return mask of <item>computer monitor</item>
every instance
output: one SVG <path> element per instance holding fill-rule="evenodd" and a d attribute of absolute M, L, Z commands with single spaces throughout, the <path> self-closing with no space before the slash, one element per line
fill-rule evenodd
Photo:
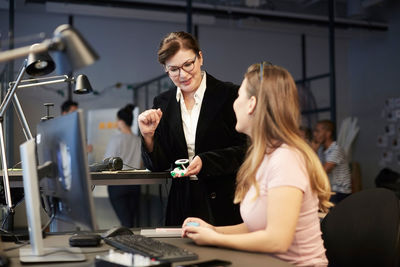
<path fill-rule="evenodd" d="M 51 226 L 51 230 L 60 232 L 63 231 L 95 230 L 96 225 L 95 223 L 94 208 L 91 187 L 91 181 L 88 166 L 87 155 L 86 151 L 85 130 L 82 111 L 79 110 L 60 117 L 39 123 L 37 127 L 37 134 L 36 139 L 38 159 L 38 164 L 41 165 L 49 161 L 54 164 L 53 172 L 40 180 L 40 186 L 42 193 L 49 202 L 50 214 L 54 216 L 54 221 Z"/>
<path fill-rule="evenodd" d="M 40 123 L 37 130 L 36 145 L 34 140 L 29 140 L 20 146 L 23 174 L 23 178 L 30 238 L 30 247 L 20 249 L 20 261 L 25 262 L 79 261 L 86 259 L 78 248 L 63 247 L 59 248 L 44 248 L 41 228 L 40 211 L 39 183 L 38 166 L 43 166 L 44 163 L 52 163 L 53 169 L 46 174 L 46 178 L 41 179 L 40 188 L 44 195 L 49 199 L 52 213 L 56 219 L 68 222 L 80 230 L 92 230 L 96 228 L 92 196 L 90 188 L 90 178 L 88 169 L 83 119 L 82 110 L 58 118 Z M 37 161 L 36 151 L 39 157 Z"/>

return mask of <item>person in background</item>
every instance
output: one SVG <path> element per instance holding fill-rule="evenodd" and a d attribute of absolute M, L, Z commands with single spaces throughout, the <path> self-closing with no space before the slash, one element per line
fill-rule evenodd
<path fill-rule="evenodd" d="M 120 157 L 122 160 L 124 165 L 123 169 L 139 169 L 141 166 L 141 141 L 139 137 L 133 134 L 131 128 L 133 120 L 133 115 L 134 105 L 128 104 L 117 112 L 117 126 L 118 130 L 111 138 L 107 146 L 104 158 L 115 157 Z M 140 198 L 140 185 L 123 185 L 121 186 L 108 186 L 108 192 L 110 201 L 122 226 L 133 228 L 138 217 Z"/>
<path fill-rule="evenodd" d="M 61 115 L 65 115 L 72 112 L 76 111 L 78 108 L 78 103 L 71 100 L 66 100 L 61 106 Z M 91 144 L 87 144 L 87 153 L 91 153 L 93 150 L 93 145 Z"/>
<path fill-rule="evenodd" d="M 300 129 L 300 136 L 309 144 L 311 144 L 312 137 L 312 133 L 310 128 L 304 126 L 300 126 L 299 131 Z"/>
<path fill-rule="evenodd" d="M 331 184 L 332 190 L 335 194 L 331 198 L 331 202 L 336 204 L 351 194 L 352 190 L 350 169 L 343 150 L 334 139 L 334 133 L 335 127 L 332 121 L 328 120 L 318 121 L 313 132 L 313 137 L 312 146 L 317 153 L 329 178 Z"/>
<path fill-rule="evenodd" d="M 78 103 L 71 100 L 66 100 L 61 106 L 61 115 L 64 115 L 69 113 L 72 112 L 76 111 L 78 108 Z"/>
<path fill-rule="evenodd" d="M 176 87 L 155 97 L 153 108 L 140 114 L 138 121 L 142 137 L 143 148 L 142 155 L 146 168 L 155 171 L 164 171 L 175 167 L 174 162 L 179 159 L 189 159 L 189 164 L 185 177 L 174 178 L 169 192 L 166 215 L 166 225 L 181 225 L 187 216 L 198 216 L 217 225 L 233 224 L 241 222 L 238 205 L 233 204 L 235 181 L 235 175 L 243 159 L 246 147 L 246 137 L 236 132 L 235 128 L 236 121 L 232 106 L 238 91 L 238 86 L 231 83 L 219 81 L 208 73 L 202 70 L 203 60 L 203 55 L 196 40 L 191 34 L 184 32 L 172 32 L 162 40 L 158 52 L 158 59 Z"/>
<path fill-rule="evenodd" d="M 251 144 L 247 152 L 247 156 L 237 175 L 237 184 L 234 202 L 240 204 L 240 210 L 244 223 L 231 226 L 216 227 L 198 218 L 187 218 L 183 224 L 182 236 L 192 238 L 196 244 L 226 247 L 234 249 L 274 254 L 278 258 L 300 266 L 324 266 L 328 264 L 321 234 L 318 209 L 327 210 L 333 205 L 328 201 L 331 194 L 328 178 L 317 156 L 310 146 L 299 136 L 299 115 L 298 93 L 292 76 L 284 68 L 263 62 L 249 66 L 239 91 L 239 95 L 233 105 L 237 120 L 236 130 L 250 136 Z M 190 226 L 189 222 L 197 222 L 200 226 Z"/>

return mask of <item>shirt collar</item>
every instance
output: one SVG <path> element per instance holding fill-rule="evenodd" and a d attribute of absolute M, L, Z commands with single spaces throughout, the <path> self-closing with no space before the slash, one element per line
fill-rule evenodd
<path fill-rule="evenodd" d="M 196 103 L 201 103 L 203 99 L 206 88 L 206 73 L 204 70 L 202 73 L 202 80 L 199 87 L 196 91 L 194 95 L 194 96 Z M 178 103 L 180 99 L 183 98 L 182 92 L 180 88 L 178 87 L 177 86 L 176 99 Z"/>

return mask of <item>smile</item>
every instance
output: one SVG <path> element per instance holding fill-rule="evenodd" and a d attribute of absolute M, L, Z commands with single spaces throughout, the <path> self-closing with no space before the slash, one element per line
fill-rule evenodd
<path fill-rule="evenodd" d="M 192 79 L 190 77 L 190 79 L 182 81 L 180 81 L 181 84 L 188 85 L 190 84 Z"/>

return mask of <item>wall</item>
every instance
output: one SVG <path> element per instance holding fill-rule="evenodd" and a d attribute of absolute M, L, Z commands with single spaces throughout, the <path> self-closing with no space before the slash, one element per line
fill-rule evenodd
<path fill-rule="evenodd" d="M 329 72 L 328 41 L 328 29 L 315 26 L 290 25 L 249 20 L 235 21 L 217 19 L 214 25 L 199 25 L 199 39 L 204 55 L 205 70 L 221 79 L 240 83 L 244 72 L 251 63 L 266 60 L 285 67 L 292 73 L 295 79 L 301 79 L 301 34 L 307 34 L 307 75 L 312 76 Z M 338 122 L 348 116 L 356 116 L 360 118 L 361 131 L 354 152 L 353 160 L 361 161 L 364 183 L 367 187 L 372 185 L 371 181 L 377 169 L 374 165 L 375 159 L 373 146 L 368 150 L 364 149 L 374 143 L 375 129 L 380 120 L 375 114 L 380 110 L 382 101 L 375 101 L 394 94 L 396 77 L 394 65 L 397 57 L 395 43 L 399 41 L 395 31 L 399 29 L 399 22 L 393 17 L 389 33 L 377 33 L 365 31 L 343 30 L 336 30 L 336 54 L 337 116 Z M 100 60 L 93 65 L 78 71 L 88 76 L 95 90 L 102 92 L 99 96 L 90 95 L 73 97 L 84 110 L 121 107 L 132 100 L 132 92 L 123 87 L 119 89 L 112 86 L 117 82 L 133 84 L 148 80 L 163 73 L 161 66 L 157 63 L 156 53 L 160 39 L 169 31 L 186 30 L 186 25 L 182 23 L 163 22 L 147 20 L 129 19 L 76 15 L 74 19 L 74 25 L 83 35 L 100 55 Z M 27 36 L 40 32 L 45 32 L 50 36 L 55 27 L 68 21 L 68 16 L 46 12 L 41 5 L 33 6 L 25 6 L 18 9 L 15 18 L 15 38 Z M 55 110 L 53 114 L 59 115 L 59 105 L 67 98 L 56 93 L 57 88 L 66 92 L 66 85 L 53 88 L 36 88 L 20 90 L 18 94 L 32 131 L 46 111 L 42 105 L 46 102 L 55 102 Z M 318 107 L 329 107 L 329 79 L 323 79 L 311 83 L 311 88 L 318 101 Z M 5 37 L 8 29 L 8 10 L 0 10 L 0 31 Z M 18 146 L 23 140 L 19 124 L 15 121 L 15 156 L 19 155 Z M 382 69 L 381 63 L 388 60 L 392 70 Z M 15 71 L 19 69 L 22 60 L 16 60 Z M 394 84 L 386 86 L 381 86 L 384 79 Z M 33 42 L 17 43 L 16 47 Z M 1 71 L 4 64 L 0 64 Z"/>
<path fill-rule="evenodd" d="M 361 130 L 355 144 L 353 157 L 359 161 L 362 169 L 363 184 L 364 188 L 375 187 L 374 180 L 378 173 L 382 167 L 378 164 L 383 150 L 377 147 L 377 137 L 384 133 L 387 121 L 381 117 L 381 112 L 384 107 L 385 100 L 394 97 L 400 97 L 399 85 L 400 79 L 398 63 L 400 60 L 400 17 L 400 4 L 392 1 L 387 10 L 389 21 L 389 31 L 386 33 L 360 33 L 354 36 L 349 46 L 348 60 L 349 76 L 349 87 L 351 95 L 351 110 L 353 115 L 359 118 L 359 123 Z M 400 172 L 400 167 L 397 163 L 393 162 L 387 165 L 396 171 Z"/>

